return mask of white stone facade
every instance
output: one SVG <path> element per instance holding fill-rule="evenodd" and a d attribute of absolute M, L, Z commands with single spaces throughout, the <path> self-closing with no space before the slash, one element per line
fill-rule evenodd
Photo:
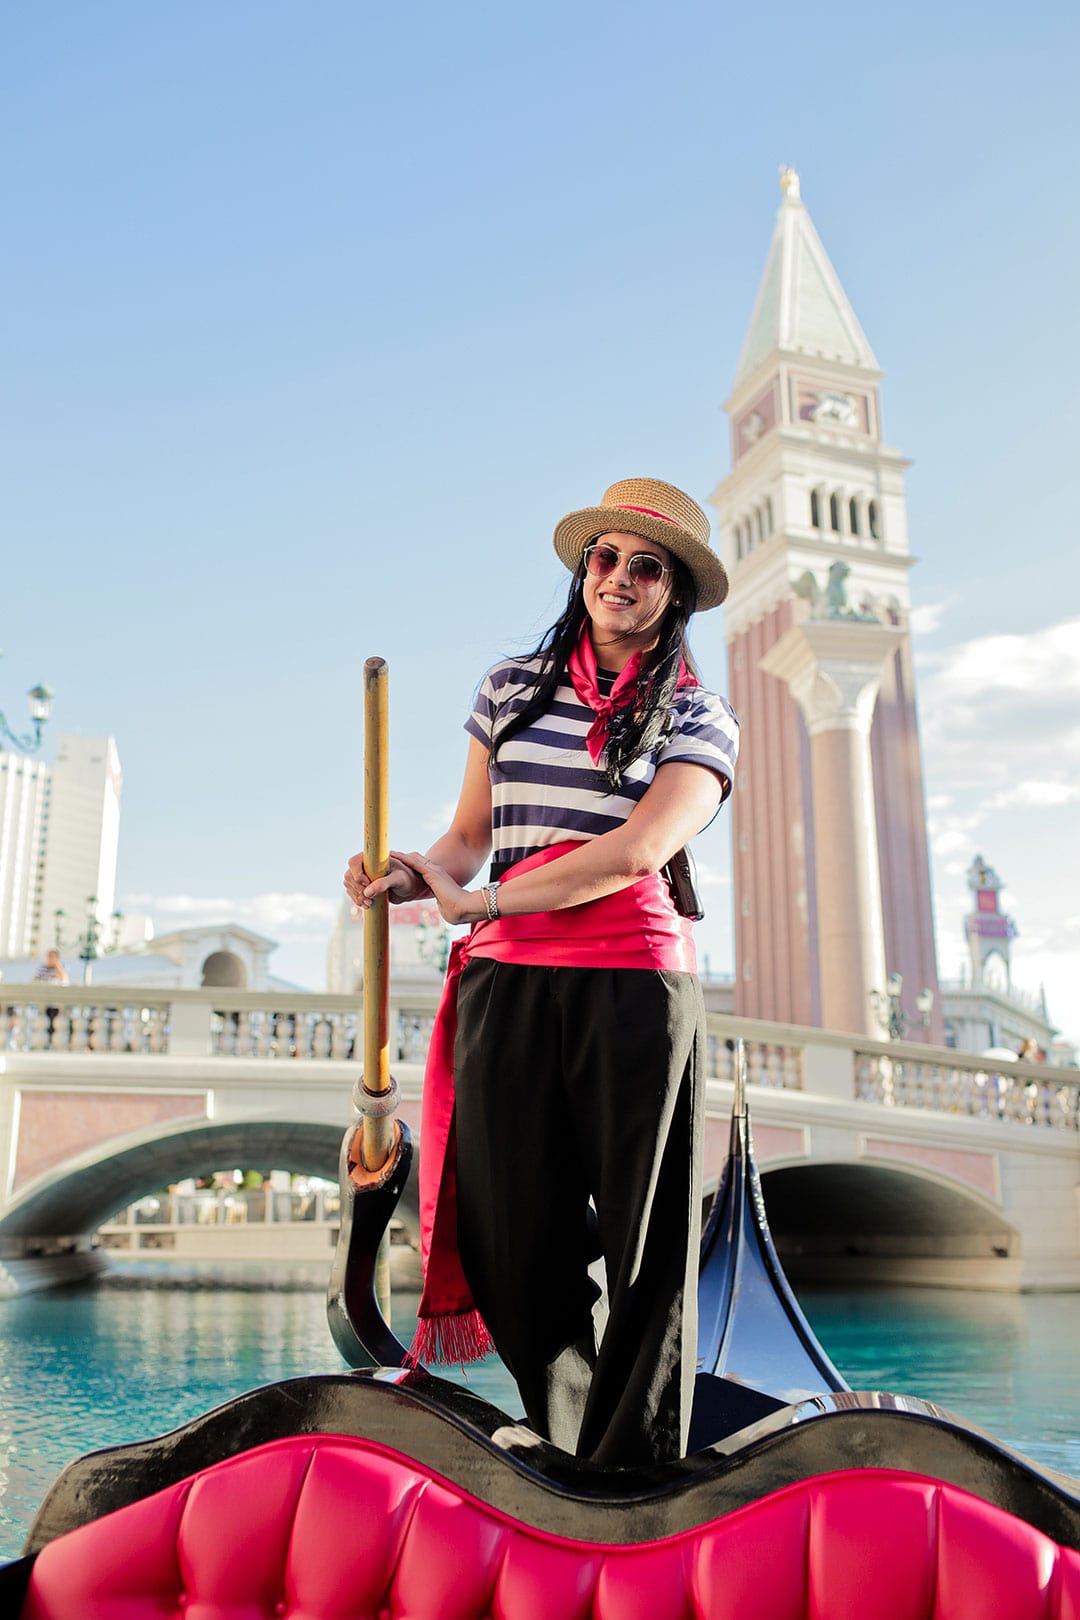
<path fill-rule="evenodd" d="M 61 924 L 65 944 L 86 929 L 88 898 L 96 897 L 95 916 L 104 928 L 114 910 L 122 785 L 122 773 L 114 738 L 60 737 L 53 771 L 50 818 L 45 844 L 44 877 L 39 925 L 30 947 L 39 953 L 53 943 L 57 910 L 64 912 Z"/>
<path fill-rule="evenodd" d="M 31 953 L 39 919 L 51 790 L 51 771 L 43 761 L 8 752 L 0 752 L 0 959 L 16 957 Z"/>
<path fill-rule="evenodd" d="M 95 914 L 103 929 L 108 923 L 115 900 L 122 776 L 114 738 L 60 737 L 54 765 L 13 753 L 0 752 L 0 960 L 42 955 L 55 941 L 58 922 L 68 947 L 86 929 L 88 900 L 96 897 Z"/>

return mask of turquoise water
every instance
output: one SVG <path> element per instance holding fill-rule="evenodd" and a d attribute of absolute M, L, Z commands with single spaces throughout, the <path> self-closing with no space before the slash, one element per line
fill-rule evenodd
<path fill-rule="evenodd" d="M 38 1504 L 60 1468 L 88 1450 L 163 1433 L 246 1389 L 286 1377 L 343 1370 L 324 1319 L 326 1267 L 183 1264 L 128 1263 L 92 1284 L 0 1303 L 0 1557 L 15 1557 Z M 1080 1477 L 1080 1295 L 1006 1296 L 923 1290 L 847 1293 L 803 1289 L 800 1298 L 823 1344 L 853 1387 L 908 1393 L 937 1401 L 1044 1464 Z M 469 1371 L 469 1386 L 513 1414 L 520 1410 L 512 1384 L 497 1361 Z M 402 1338 L 410 1336 L 416 1296 L 395 1298 L 395 1327 Z"/>

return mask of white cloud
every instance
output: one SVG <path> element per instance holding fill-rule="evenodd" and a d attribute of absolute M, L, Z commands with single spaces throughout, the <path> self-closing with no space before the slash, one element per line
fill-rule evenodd
<path fill-rule="evenodd" d="M 165 932 L 177 927 L 208 925 L 214 923 L 233 922 L 269 935 L 281 943 L 304 939 L 327 937 L 339 907 L 338 899 L 315 894 L 269 892 L 251 896 L 142 895 L 125 896 L 124 905 L 129 910 L 151 911 L 157 931 Z"/>
<path fill-rule="evenodd" d="M 948 606 L 946 602 L 922 604 L 911 609 L 909 616 L 909 625 L 913 635 L 932 634 L 940 627 Z"/>
<path fill-rule="evenodd" d="M 951 786 L 958 772 L 988 782 L 1010 783 L 1021 778 L 1057 780 L 1080 767 L 1080 619 L 1070 619 L 1027 634 L 1014 633 L 982 637 L 948 648 L 925 666 L 919 695 L 925 745 L 929 754 L 939 754 L 951 768 L 943 774 Z"/>
<path fill-rule="evenodd" d="M 959 810 L 952 808 L 954 801 L 951 795 L 938 796 L 939 803 L 950 808 L 928 811 L 927 820 L 928 835 L 932 851 L 940 857 L 972 850 L 973 837 L 981 819 L 979 810 L 970 808 Z M 958 869 L 965 872 L 971 857 L 969 852 L 967 859 L 960 862 Z"/>
<path fill-rule="evenodd" d="M 204 918 L 211 913 L 218 917 L 233 912 L 242 903 L 228 898 L 199 897 L 182 895 L 155 897 L 151 895 L 140 896 L 141 904 L 155 910 L 182 916 L 197 916 Z"/>
<path fill-rule="evenodd" d="M 1057 781 L 1042 781 L 1035 780 L 1020 782 L 995 794 L 989 799 L 987 809 L 1021 807 L 1036 808 L 1043 807 L 1054 807 L 1080 799 L 1080 784 Z"/>
<path fill-rule="evenodd" d="M 1072 619 L 1031 632 L 982 637 L 945 649 L 924 667 L 920 681 L 919 706 L 928 793 L 927 806 L 932 822 L 943 821 L 943 831 L 952 816 L 973 818 L 976 826 L 992 811 L 1058 807 L 1080 799 L 1080 619 Z"/>

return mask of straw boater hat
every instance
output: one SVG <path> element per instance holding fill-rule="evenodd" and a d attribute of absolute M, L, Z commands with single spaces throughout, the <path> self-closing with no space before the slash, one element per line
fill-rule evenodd
<path fill-rule="evenodd" d="M 601 533 L 622 532 L 638 535 L 666 548 L 689 568 L 697 586 L 697 608 L 702 611 L 720 604 L 728 593 L 728 580 L 724 567 L 709 544 L 710 526 L 707 516 L 693 500 L 676 487 L 656 479 L 626 479 L 609 486 L 599 505 L 570 513 L 559 522 L 554 533 L 554 547 L 562 562 L 574 573 L 580 568 L 584 547 Z"/>

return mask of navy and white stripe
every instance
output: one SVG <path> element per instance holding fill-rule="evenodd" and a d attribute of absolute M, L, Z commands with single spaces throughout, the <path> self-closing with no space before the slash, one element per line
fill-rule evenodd
<path fill-rule="evenodd" d="M 541 848 L 563 841 L 594 838 L 623 824 L 645 792 L 661 763 L 692 762 L 714 771 L 723 781 L 725 797 L 732 783 L 738 747 L 738 722 L 727 702 L 702 688 L 683 687 L 672 704 L 675 731 L 625 771 L 620 792 L 612 794 L 603 771 L 593 764 L 584 740 L 595 718 L 593 711 L 579 700 L 568 677 L 559 686 L 546 713 L 500 748 L 497 762 L 491 767 L 493 840 L 492 866 L 497 872 Z M 529 699 L 539 675 L 540 658 L 503 660 L 486 674 L 465 729 L 487 748 L 509 716 L 519 711 Z"/>

